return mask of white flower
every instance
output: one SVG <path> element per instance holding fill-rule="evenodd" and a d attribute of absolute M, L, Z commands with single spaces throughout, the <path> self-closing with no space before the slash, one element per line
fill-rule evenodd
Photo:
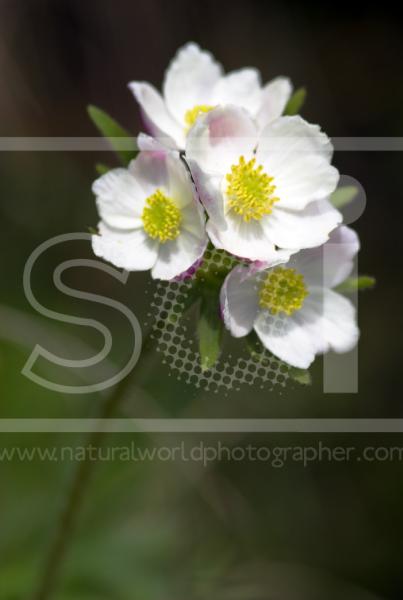
<path fill-rule="evenodd" d="M 128 169 L 120 168 L 112 170 L 95 181 L 93 185 L 98 211 L 101 218 L 99 225 L 99 235 L 93 235 L 92 242 L 94 253 L 118 267 L 131 271 L 151 270 L 152 278 L 168 280 L 179 275 L 188 269 L 203 255 L 207 242 L 204 213 L 187 169 L 177 152 L 168 151 L 146 136 L 140 136 L 139 145 L 142 150 L 136 159 L 132 161 Z"/>
<path fill-rule="evenodd" d="M 342 226 L 333 232 L 328 242 L 322 247 L 302 251 L 292 257 L 287 264 L 259 271 L 252 267 L 237 266 L 226 278 L 221 291 L 221 309 L 225 324 L 233 336 L 240 337 L 247 335 L 254 329 L 264 346 L 275 355 L 290 365 L 300 368 L 307 368 L 312 362 L 316 354 L 325 352 L 331 349 L 337 352 L 348 352 L 357 342 L 359 334 L 356 322 L 355 309 L 350 301 L 332 289 L 340 284 L 351 273 L 354 257 L 359 249 L 358 237 L 352 229 Z"/>
<path fill-rule="evenodd" d="M 339 176 L 337 169 L 330 165 L 332 154 L 332 146 L 328 138 L 317 126 L 309 124 L 299 116 L 280 117 L 265 127 L 260 135 L 255 123 L 244 110 L 237 107 L 228 106 L 217 108 L 199 119 L 188 135 L 186 149 L 186 159 L 189 163 L 196 186 L 210 219 L 207 225 L 207 231 L 214 245 L 238 256 L 254 260 L 272 261 L 278 257 L 277 247 L 288 251 L 280 254 L 284 258 L 303 248 L 318 246 L 326 241 L 330 233 L 342 220 L 341 214 L 335 210 L 327 199 L 336 187 Z"/>
<path fill-rule="evenodd" d="M 151 85 L 145 82 L 131 82 L 129 86 L 142 109 L 142 113 L 151 134 L 169 146 L 184 149 L 187 133 L 199 115 L 218 105 L 230 103 L 245 108 L 254 117 L 261 128 L 282 114 L 292 92 L 292 87 L 288 78 L 280 77 L 262 87 L 259 72 L 252 68 L 241 69 L 225 75 L 222 67 L 209 52 L 202 51 L 196 43 L 188 43 L 179 50 L 166 71 L 163 87 L 163 96 Z"/>

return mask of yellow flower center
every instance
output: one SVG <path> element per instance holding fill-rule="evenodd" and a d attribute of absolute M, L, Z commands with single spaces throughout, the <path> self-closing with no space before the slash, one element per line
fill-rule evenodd
<path fill-rule="evenodd" d="M 282 312 L 289 316 L 302 308 L 305 299 L 309 293 L 305 284 L 303 275 L 296 272 L 296 270 L 291 268 L 287 269 L 282 267 L 277 267 L 268 273 L 262 284 L 259 294 L 259 304 L 261 308 L 268 309 L 274 315 Z"/>
<path fill-rule="evenodd" d="M 142 213 L 142 218 L 144 229 L 151 239 L 158 239 L 162 244 L 170 240 L 175 240 L 179 235 L 182 216 L 180 211 L 171 198 L 167 197 L 159 188 L 154 194 L 147 198 L 145 206 Z"/>
<path fill-rule="evenodd" d="M 273 183 L 273 177 L 268 176 L 263 170 L 263 165 L 256 166 L 256 159 L 254 158 L 247 162 L 242 155 L 238 164 L 231 167 L 231 172 L 226 175 L 227 186 L 226 193 L 228 200 L 228 206 L 236 213 L 242 217 L 245 222 L 249 222 L 251 219 L 260 220 L 263 216 L 271 213 L 273 204 L 280 199 L 274 196 L 276 187 Z"/>
<path fill-rule="evenodd" d="M 196 105 L 191 109 L 187 110 L 184 117 L 185 125 L 186 123 L 185 130 L 185 134 L 189 131 L 196 121 L 198 117 L 209 112 L 213 110 L 214 106 L 208 105 Z"/>

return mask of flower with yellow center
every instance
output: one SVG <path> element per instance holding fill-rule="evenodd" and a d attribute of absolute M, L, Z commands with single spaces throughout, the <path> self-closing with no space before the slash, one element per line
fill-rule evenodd
<path fill-rule="evenodd" d="M 342 216 L 329 201 L 329 197 L 336 187 L 339 175 L 337 169 L 330 165 L 332 146 L 327 136 L 321 132 L 318 126 L 309 124 L 298 116 L 281 117 L 268 125 L 260 132 L 255 121 L 245 111 L 235 106 L 220 106 L 199 117 L 187 136 L 186 157 L 202 202 L 208 214 L 207 232 L 214 246 L 242 258 L 266 263 L 271 266 L 279 263 L 301 249 L 318 246 L 327 241 L 330 232 L 342 221 Z"/>
<path fill-rule="evenodd" d="M 303 275 L 292 268 L 277 267 L 268 273 L 263 282 L 259 292 L 259 306 L 270 311 L 274 316 L 282 312 L 289 316 L 301 309 L 308 294 Z"/>
<path fill-rule="evenodd" d="M 192 109 L 188 109 L 185 113 L 184 119 L 185 125 L 185 134 L 189 131 L 195 123 L 198 117 L 209 112 L 214 109 L 214 106 L 208 105 L 195 105 Z"/>
<path fill-rule="evenodd" d="M 166 70 L 162 93 L 145 81 L 132 81 L 129 85 L 140 107 L 150 133 L 165 145 L 174 148 L 184 150 L 188 133 L 195 121 L 214 106 L 235 105 L 241 107 L 257 120 L 261 128 L 281 115 L 291 95 L 292 89 L 290 81 L 284 77 L 279 77 L 263 86 L 259 72 L 254 68 L 244 68 L 225 74 L 222 67 L 209 52 L 202 50 L 196 43 L 189 43 L 180 48 Z"/>
<path fill-rule="evenodd" d="M 153 239 L 156 239 L 163 243 L 174 240 L 179 236 L 182 216 L 180 211 L 171 198 L 167 197 L 159 188 L 157 191 L 146 199 L 145 206 L 142 213 L 142 219 L 145 232 Z"/>
<path fill-rule="evenodd" d="M 132 161 L 127 169 L 113 169 L 95 181 L 93 187 L 101 220 L 98 226 L 99 234 L 92 237 L 92 246 L 96 255 L 107 260 L 119 268 L 131 271 L 151 270 L 151 274 L 154 279 L 170 280 L 188 271 L 202 256 L 207 244 L 204 214 L 188 170 L 178 153 L 166 149 L 147 136 L 139 135 L 138 140 L 140 151 L 136 159 Z"/>
<path fill-rule="evenodd" d="M 253 329 L 265 348 L 280 359 L 297 368 L 308 368 L 316 354 L 326 352 L 331 349 L 337 352 L 347 352 L 357 343 L 358 331 L 354 307 L 350 301 L 337 292 L 337 288 L 351 272 L 354 258 L 359 248 L 359 241 L 355 232 L 347 227 L 341 226 L 332 233 L 328 242 L 322 247 L 303 250 L 292 256 L 288 262 L 269 268 L 255 265 L 235 267 L 227 276 L 221 290 L 220 297 L 221 312 L 226 327 L 234 337 L 247 336 Z"/>
<path fill-rule="evenodd" d="M 268 176 L 264 171 L 262 165 L 256 166 L 256 157 L 246 162 L 244 156 L 241 156 L 238 164 L 231 167 L 231 172 L 226 175 L 227 186 L 226 193 L 228 200 L 228 207 L 232 209 L 236 214 L 240 215 L 245 222 L 249 222 L 251 219 L 259 221 L 265 215 L 271 214 L 273 205 L 279 198 L 274 196 L 276 187 L 273 183 L 273 177 Z"/>

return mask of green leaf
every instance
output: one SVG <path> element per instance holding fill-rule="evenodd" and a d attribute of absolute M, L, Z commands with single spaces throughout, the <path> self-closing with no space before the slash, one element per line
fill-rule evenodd
<path fill-rule="evenodd" d="M 223 334 L 223 324 L 219 314 L 219 302 L 218 295 L 206 293 L 201 300 L 199 317 L 197 325 L 197 331 L 199 342 L 199 348 L 201 364 L 203 371 L 207 370 L 214 366 L 220 354 Z"/>
<path fill-rule="evenodd" d="M 102 163 L 98 163 L 95 165 L 95 169 L 96 171 L 99 175 L 103 175 L 107 173 L 110 169 L 111 168 Z"/>
<path fill-rule="evenodd" d="M 122 127 L 111 117 L 107 113 L 95 106 L 91 105 L 87 109 L 89 117 L 104 137 L 109 139 L 113 148 L 124 165 L 127 166 L 132 159 L 136 157 L 137 153 L 136 143 L 132 135 L 129 133 Z M 124 150 L 121 149 L 119 144 L 117 138 L 126 138 L 129 148 Z"/>
<path fill-rule="evenodd" d="M 310 372 L 307 370 L 294 367 L 289 368 L 289 376 L 295 381 L 303 385 L 311 385 L 312 381 Z"/>
<path fill-rule="evenodd" d="M 330 200 L 334 207 L 338 209 L 342 208 L 350 203 L 357 195 L 359 190 L 356 186 L 350 185 L 352 186 L 344 186 L 340 187 L 331 195 Z"/>
<path fill-rule="evenodd" d="M 256 358 L 260 358 L 264 355 L 266 351 L 254 330 L 244 338 L 247 350 L 248 350 L 251 357 Z"/>
<path fill-rule="evenodd" d="M 305 101 L 307 93 L 305 88 L 302 87 L 296 90 L 289 100 L 284 110 L 284 115 L 290 116 L 295 115 L 299 113 Z"/>
<path fill-rule="evenodd" d="M 356 277 L 351 277 L 347 279 L 335 289 L 339 292 L 346 293 L 351 293 L 357 291 L 369 289 L 373 288 L 376 282 L 375 278 L 371 276 L 360 276 Z"/>

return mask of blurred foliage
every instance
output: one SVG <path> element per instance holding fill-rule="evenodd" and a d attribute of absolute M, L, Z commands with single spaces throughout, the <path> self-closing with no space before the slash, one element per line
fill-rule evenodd
<path fill-rule="evenodd" d="M 375 286 L 376 282 L 375 278 L 370 276 L 363 276 L 353 277 L 347 278 L 344 282 L 337 287 L 337 291 L 344 293 L 351 293 L 355 291 L 359 291 L 371 289 Z"/>
<path fill-rule="evenodd" d="M 87 110 L 90 118 L 103 136 L 109 140 L 123 164 L 127 166 L 131 160 L 135 158 L 137 154 L 137 145 L 134 136 L 130 134 L 111 117 L 104 111 L 95 106 L 89 106 Z M 125 150 L 122 150 L 122 143 L 129 145 L 129 149 Z M 101 171 L 105 171 L 105 167 L 102 164 Z"/>
<path fill-rule="evenodd" d="M 284 110 L 284 115 L 290 116 L 299 114 L 305 102 L 307 93 L 305 88 L 300 88 L 295 91 L 289 100 Z"/>
<path fill-rule="evenodd" d="M 95 471 L 62 573 L 57 600 L 180 600 L 266 600 L 274 597 L 283 600 L 401 600 L 403 587 L 402 573 L 403 533 L 401 462 L 287 464 L 281 468 L 253 461 L 222 462 L 142 461 L 101 461 Z M 160 86 L 167 60 L 181 43 L 193 38 L 214 52 L 231 71 L 247 63 L 259 67 L 264 82 L 280 73 L 309 84 L 310 98 L 303 115 L 333 136 L 400 136 L 403 123 L 403 84 L 399 74 L 403 49 L 400 23 L 392 9 L 375 4 L 340 12 L 334 5 L 271 3 L 233 1 L 232 6 L 207 0 L 201 6 L 180 0 L 174 5 L 160 1 L 99 3 L 91 5 L 73 0 L 5 1 L 0 6 L 0 61 L 4 84 L 0 91 L 1 133 L 12 136 L 94 135 L 83 107 L 96 98 L 135 132 L 142 130 L 139 112 L 125 85 L 130 78 L 147 79 Z M 121 417 L 246 418 L 395 418 L 401 416 L 402 295 L 401 260 L 396 243 L 401 239 L 401 152 L 336 152 L 335 163 L 341 172 L 352 174 L 363 183 L 368 195 L 367 209 L 357 225 L 365 251 L 360 254 L 360 272 L 374 272 L 382 284 L 360 301 L 359 394 L 323 394 L 321 360 L 314 363 L 311 386 L 291 384 L 273 391 L 245 386 L 238 392 L 211 394 L 178 381 L 157 352 L 135 374 L 135 387 L 128 394 Z M 1 153 L 0 238 L 2 307 L 15 309 L 14 320 L 8 311 L 0 312 L 0 416 L 4 418 L 87 417 L 98 414 L 101 396 L 71 397 L 37 387 L 20 373 L 36 342 L 50 348 L 52 338 L 71 356 L 72 339 L 99 349 L 99 339 L 90 331 L 44 321 L 30 309 L 22 292 L 21 277 L 27 256 L 44 240 L 67 231 L 83 231 L 98 221 L 91 189 L 94 162 L 113 164 L 113 153 Z M 0 600 L 21 600 L 30 597 L 55 530 L 75 465 L 70 461 L 19 461 L 0 461 Z M 284 446 L 324 443 L 330 446 L 402 446 L 402 435 L 373 434 L 123 435 L 109 435 L 104 448 L 134 443 L 139 448 L 205 444 Z M 72 244 L 57 248 L 35 270 L 34 290 L 45 305 L 56 310 L 109 318 L 98 305 L 83 306 L 59 296 L 52 284 L 52 265 L 77 257 L 93 258 L 90 247 Z M 143 325 L 146 321 L 152 292 L 146 274 L 131 276 L 125 287 L 88 272 L 71 275 L 72 285 L 118 298 L 133 309 Z M 84 445 L 84 434 L 1 434 L 0 449 Z M 117 361 L 127 352 L 125 324 L 117 324 L 121 347 L 113 350 Z"/>
<path fill-rule="evenodd" d="M 330 199 L 332 203 L 335 208 L 340 209 L 346 206 L 357 196 L 358 192 L 358 188 L 352 185 L 350 186 L 341 186 L 332 194 Z"/>

